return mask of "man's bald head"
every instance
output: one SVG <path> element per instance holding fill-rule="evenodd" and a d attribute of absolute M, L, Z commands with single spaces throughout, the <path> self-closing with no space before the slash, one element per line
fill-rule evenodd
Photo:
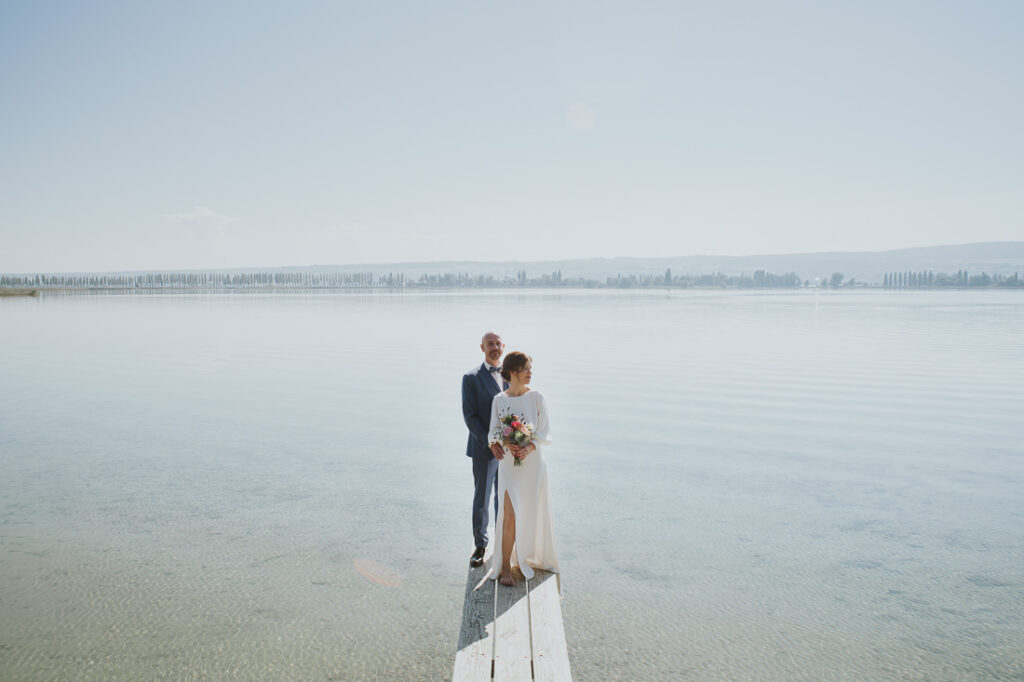
<path fill-rule="evenodd" d="M 486 362 L 493 366 L 498 366 L 505 347 L 500 335 L 492 331 L 488 331 L 482 337 L 480 346 L 485 356 Z"/>

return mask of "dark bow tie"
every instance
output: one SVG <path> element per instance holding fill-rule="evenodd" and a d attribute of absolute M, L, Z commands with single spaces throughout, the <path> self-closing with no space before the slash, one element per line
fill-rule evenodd
<path fill-rule="evenodd" d="M 488 369 L 490 373 L 498 372 L 500 371 L 500 367 L 488 365 Z"/>

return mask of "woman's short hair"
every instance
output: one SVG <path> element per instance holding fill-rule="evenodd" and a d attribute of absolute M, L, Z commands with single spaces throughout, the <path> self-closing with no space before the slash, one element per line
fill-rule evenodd
<path fill-rule="evenodd" d="M 519 351 L 514 351 L 507 354 L 503 362 L 501 370 L 501 375 L 504 380 L 510 382 L 512 374 L 522 370 L 528 362 L 532 362 L 532 358 L 524 353 Z"/>

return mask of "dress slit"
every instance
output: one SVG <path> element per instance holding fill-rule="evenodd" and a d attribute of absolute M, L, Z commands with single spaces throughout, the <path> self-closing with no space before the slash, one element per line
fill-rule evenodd
<path fill-rule="evenodd" d="M 515 516 L 514 526 L 516 539 L 513 544 L 510 560 L 510 566 L 518 566 L 522 573 L 525 560 L 519 556 L 520 516 L 516 511 L 517 507 L 517 500 L 518 496 L 511 490 L 505 489 L 501 497 L 501 503 L 498 515 L 499 518 L 495 528 L 496 550 L 503 559 L 505 499 L 507 497 Z M 499 573 L 502 567 L 498 565 L 496 569 Z"/>

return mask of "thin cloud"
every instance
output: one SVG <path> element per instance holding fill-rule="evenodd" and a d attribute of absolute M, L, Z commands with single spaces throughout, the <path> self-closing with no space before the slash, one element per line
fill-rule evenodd
<path fill-rule="evenodd" d="M 597 113 L 588 105 L 582 102 L 578 102 L 571 105 L 566 111 L 564 116 L 567 127 L 572 131 L 576 133 L 587 133 L 593 131 L 597 124 Z"/>
<path fill-rule="evenodd" d="M 166 214 L 164 217 L 168 222 L 194 224 L 219 229 L 231 223 L 236 222 L 239 218 L 220 214 L 206 206 L 197 206 L 191 211 L 186 213 L 170 214 Z"/>
<path fill-rule="evenodd" d="M 317 231 L 318 236 L 331 238 L 334 237 L 347 237 L 368 232 L 371 228 L 366 224 L 355 222 L 342 222 L 344 223 L 323 227 Z"/>

